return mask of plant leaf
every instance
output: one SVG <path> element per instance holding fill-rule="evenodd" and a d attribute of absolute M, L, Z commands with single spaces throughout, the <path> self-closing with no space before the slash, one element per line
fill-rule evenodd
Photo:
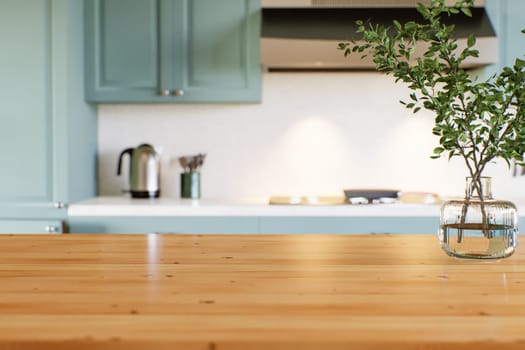
<path fill-rule="evenodd" d="M 470 48 L 474 46 L 476 42 L 476 38 L 475 38 L 474 34 L 470 34 L 467 41 L 467 46 Z"/>
<path fill-rule="evenodd" d="M 461 10 L 466 16 L 471 17 L 472 17 L 472 13 L 470 9 L 466 7 L 462 7 Z"/>

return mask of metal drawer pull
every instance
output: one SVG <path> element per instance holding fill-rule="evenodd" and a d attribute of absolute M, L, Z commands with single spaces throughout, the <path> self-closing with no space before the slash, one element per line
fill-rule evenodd
<path fill-rule="evenodd" d="M 160 95 L 163 96 L 170 96 L 170 90 L 168 89 L 161 89 L 159 92 Z"/>
<path fill-rule="evenodd" d="M 46 225 L 44 229 L 45 229 L 45 232 L 50 233 L 55 233 L 59 232 L 58 227 L 51 225 Z"/>
<path fill-rule="evenodd" d="M 171 91 L 168 89 L 162 89 L 159 91 L 159 95 L 162 96 L 171 96 L 169 95 L 178 96 L 183 96 L 185 92 L 183 89 L 175 89 L 172 91 Z"/>

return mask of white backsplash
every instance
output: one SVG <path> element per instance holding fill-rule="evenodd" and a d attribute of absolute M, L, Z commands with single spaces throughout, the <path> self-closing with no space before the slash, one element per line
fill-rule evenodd
<path fill-rule="evenodd" d="M 344 188 L 366 187 L 370 188 L 387 187 L 410 191 L 432 191 L 447 195 L 461 195 L 464 187 L 465 166 L 459 158 L 449 162 L 445 159 L 433 160 L 429 157 L 439 141 L 431 134 L 433 116 L 424 111 L 414 115 L 400 104 L 398 100 L 406 100 L 409 92 L 402 84 L 394 84 L 393 79 L 374 72 L 336 72 L 330 73 L 266 73 L 263 77 L 263 95 L 261 104 L 125 104 L 99 106 L 99 195 L 120 195 L 127 186 L 127 171 L 120 177 L 116 176 L 117 160 L 121 150 L 146 142 L 162 148 L 162 170 L 161 188 L 163 197 L 178 197 L 180 167 L 176 160 L 177 156 L 208 153 L 202 172 L 202 197 L 266 197 L 272 195 L 340 195 Z M 499 196 L 525 197 L 525 177 L 512 178 L 505 164 L 497 164 L 487 170 L 487 174 L 494 177 L 494 195 Z"/>

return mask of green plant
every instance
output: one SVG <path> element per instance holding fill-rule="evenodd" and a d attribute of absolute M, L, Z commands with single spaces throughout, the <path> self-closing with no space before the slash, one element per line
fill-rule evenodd
<path fill-rule="evenodd" d="M 450 16 L 459 15 L 471 16 L 472 0 L 458 0 L 453 7 L 447 7 L 444 0 L 430 0 L 428 6 L 419 3 L 417 9 L 422 17 L 421 23 L 413 22 L 402 23 L 394 20 L 391 27 L 357 21 L 358 33 L 361 37 L 360 44 L 347 42 L 339 44 L 339 49 L 344 51 L 345 56 L 352 54 L 372 55 L 377 70 L 394 75 L 396 82 L 405 82 L 412 91 L 409 101 L 401 101 L 406 107 L 416 113 L 422 108 L 434 112 L 435 118 L 433 134 L 439 137 L 439 146 L 434 149 L 432 159 L 447 155 L 449 159 L 453 157 L 462 157 L 472 178 L 473 190 L 479 194 L 483 206 L 483 197 L 480 178 L 487 165 L 496 158 L 503 158 L 510 167 L 512 161 L 520 164 L 524 164 L 525 142 L 525 60 L 517 58 L 512 67 L 506 67 L 498 74 L 484 81 L 478 81 L 459 66 L 469 58 L 477 57 L 479 53 L 475 48 L 476 39 L 474 35 L 469 35 L 466 47 L 460 48 L 454 34 L 454 26 L 445 24 L 443 20 Z M 417 42 L 426 44 L 423 55 L 416 55 L 416 46 Z"/>

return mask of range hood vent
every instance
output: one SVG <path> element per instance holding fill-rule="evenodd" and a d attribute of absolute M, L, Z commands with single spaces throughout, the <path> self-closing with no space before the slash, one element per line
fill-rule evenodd
<path fill-rule="evenodd" d="M 378 8 L 411 7 L 416 8 L 418 3 L 429 4 L 431 0 L 262 0 L 262 6 L 265 8 L 290 8 L 313 7 L 335 7 L 339 8 L 343 7 L 352 8 L 359 8 L 357 7 L 370 8 L 374 7 Z M 485 7 L 486 0 L 474 0 L 474 7 Z M 454 6 L 457 0 L 445 0 L 445 4 L 448 6 Z"/>
<path fill-rule="evenodd" d="M 416 0 L 374 0 L 370 1 L 358 0 L 267 0 L 263 2 L 262 16 L 261 59 L 263 66 L 269 71 L 288 70 L 330 70 L 375 69 L 371 57 L 363 59 L 358 54 L 346 58 L 337 47 L 339 42 L 357 39 L 355 20 L 362 19 L 391 26 L 394 18 L 401 22 L 422 20 L 415 6 Z M 471 58 L 465 63 L 464 68 L 472 68 L 496 63 L 498 58 L 498 42 L 493 28 L 484 8 L 484 2 L 477 2 L 476 7 L 472 9 L 473 16 L 469 17 L 461 14 L 452 17 L 455 26 L 460 48 L 466 46 L 467 37 L 473 32 L 477 37 L 477 48 L 480 52 L 480 58 Z M 425 47 L 420 47 L 415 52 L 423 52 Z"/>

